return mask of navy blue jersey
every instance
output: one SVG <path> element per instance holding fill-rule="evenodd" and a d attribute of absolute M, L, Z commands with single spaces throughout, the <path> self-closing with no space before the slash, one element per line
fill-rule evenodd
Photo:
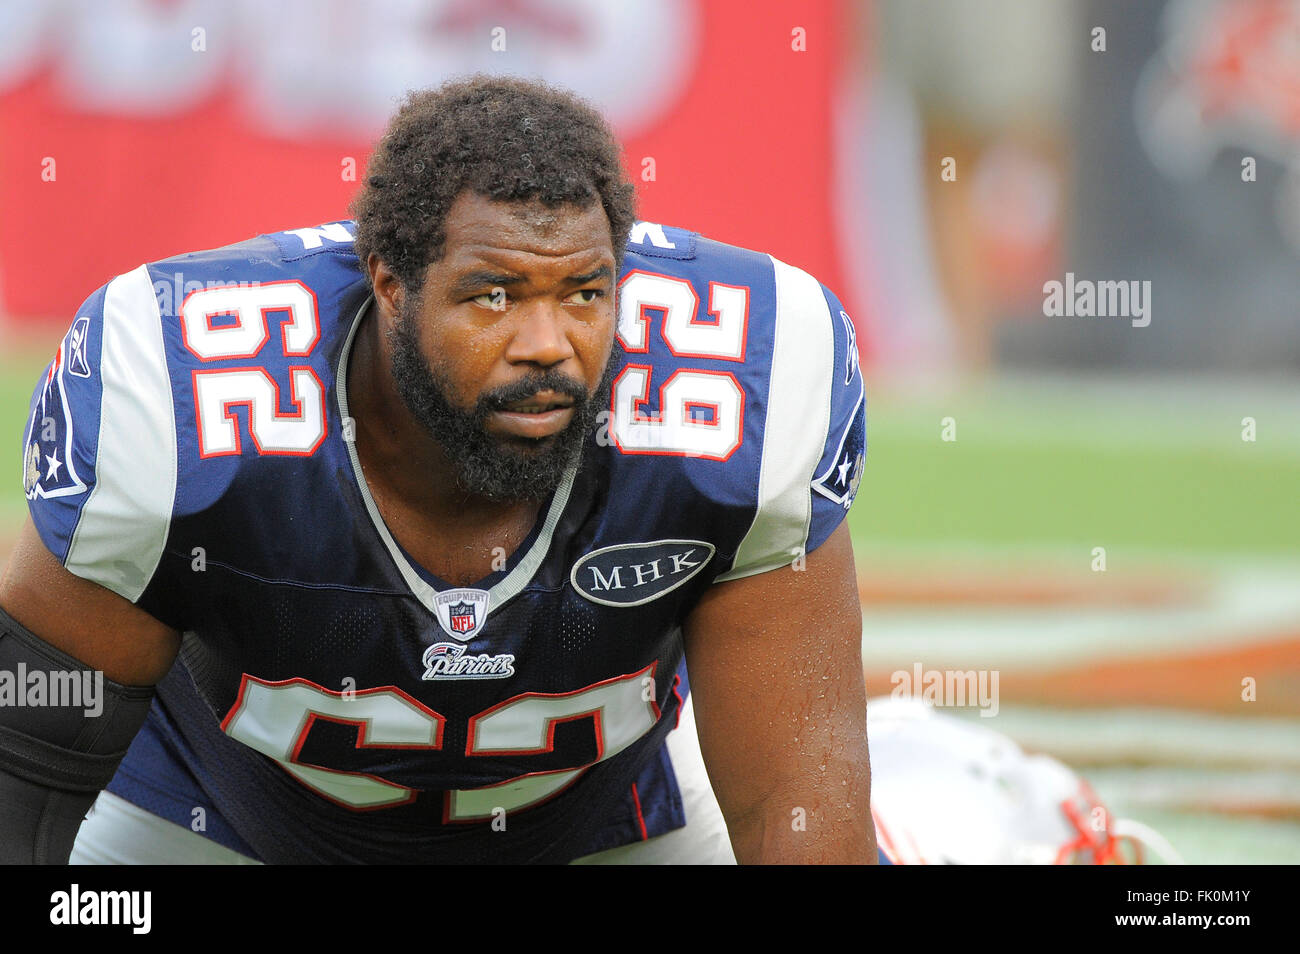
<path fill-rule="evenodd" d="M 178 663 L 160 686 L 150 719 L 109 787 L 140 805 L 267 862 L 558 862 L 681 826 L 680 801 L 664 743 L 683 701 L 682 625 L 708 586 L 789 565 L 822 543 L 843 518 L 862 477 L 866 414 L 851 323 L 834 296 L 808 274 L 765 255 L 726 246 L 685 231 L 640 222 L 632 232 L 620 286 L 618 337 L 623 355 L 606 414 L 521 545 L 491 575 L 469 587 L 451 586 L 414 563 L 388 531 L 368 490 L 356 454 L 345 376 L 353 337 L 372 300 L 351 244 L 352 222 L 278 233 L 149 265 L 118 277 L 86 300 L 34 395 L 24 442 L 24 483 L 36 528 L 67 570 L 112 590 L 185 634 Z"/>

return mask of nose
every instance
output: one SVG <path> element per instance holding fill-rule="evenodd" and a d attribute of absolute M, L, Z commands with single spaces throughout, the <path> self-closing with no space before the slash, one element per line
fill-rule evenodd
<path fill-rule="evenodd" d="M 575 352 L 566 332 L 566 320 L 560 309 L 546 302 L 537 302 L 519 308 L 520 324 L 506 351 L 506 359 L 512 363 L 529 363 L 544 367 L 556 366 L 574 356 Z"/>

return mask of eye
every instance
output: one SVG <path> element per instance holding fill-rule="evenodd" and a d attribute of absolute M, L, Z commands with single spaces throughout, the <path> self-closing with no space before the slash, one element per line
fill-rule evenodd
<path fill-rule="evenodd" d="M 590 304 L 605 294 L 602 289 L 594 288 L 582 289 L 573 293 L 565 299 L 565 303 L 572 304 Z"/>
<path fill-rule="evenodd" d="M 505 309 L 509 302 L 509 298 L 505 293 L 503 289 L 497 288 L 490 292 L 481 294 L 467 300 L 481 307 L 499 311 Z"/>

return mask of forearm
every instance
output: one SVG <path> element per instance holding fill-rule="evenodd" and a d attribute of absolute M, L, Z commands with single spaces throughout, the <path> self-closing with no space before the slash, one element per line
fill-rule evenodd
<path fill-rule="evenodd" d="M 876 861 L 871 815 L 865 684 L 861 656 L 862 623 L 848 528 L 843 524 L 809 557 L 804 570 L 776 570 L 718 585 L 697 607 L 686 628 L 686 650 L 701 750 L 713 788 L 727 821 L 737 859 L 746 862 L 831 863 Z M 816 626 L 791 608 L 819 606 Z"/>
<path fill-rule="evenodd" d="M 870 811 L 868 762 L 865 757 L 859 762 L 840 761 L 829 765 L 812 780 L 782 783 L 766 794 L 761 801 L 741 811 L 725 813 L 734 853 L 741 864 L 876 864 L 877 858 L 874 827 Z"/>

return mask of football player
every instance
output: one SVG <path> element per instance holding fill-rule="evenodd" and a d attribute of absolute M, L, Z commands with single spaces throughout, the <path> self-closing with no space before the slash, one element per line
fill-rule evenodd
<path fill-rule="evenodd" d="M 77 841 L 77 861 L 566 862 L 643 843 L 645 860 L 873 862 L 859 604 L 845 515 L 862 478 L 865 408 L 851 324 L 833 294 L 800 269 L 678 229 L 633 221 L 633 194 L 611 132 L 598 114 L 565 92 L 517 80 L 480 77 L 409 97 L 375 151 L 351 221 L 296 229 L 140 267 L 113 280 L 87 299 L 33 396 L 22 452 L 30 518 L 0 587 L 0 668 L 84 691 L 79 699 L 0 708 L 0 862 L 64 862 L 96 793 L 108 786 Z M 686 660 L 702 759 L 682 759 L 665 743 L 688 694 Z M 705 765 L 722 816 L 691 808 Z"/>

